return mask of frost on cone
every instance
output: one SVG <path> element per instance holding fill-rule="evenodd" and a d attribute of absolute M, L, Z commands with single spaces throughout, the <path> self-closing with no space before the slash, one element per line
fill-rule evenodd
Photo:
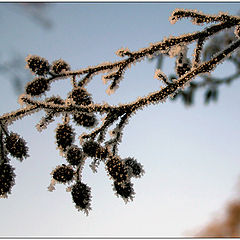
<path fill-rule="evenodd" d="M 68 147 L 73 143 L 75 134 L 74 133 L 71 126 L 67 124 L 59 124 L 56 130 L 56 142 L 58 147 L 64 151 L 66 151 L 67 146 Z"/>
<path fill-rule="evenodd" d="M 106 165 L 107 170 L 110 175 L 116 182 L 121 183 L 125 182 L 128 178 L 128 171 L 125 165 L 119 158 L 114 156 L 107 160 Z"/>
<path fill-rule="evenodd" d="M 14 170 L 10 164 L 6 163 L 2 163 L 1 165 L 0 163 L 0 197 L 6 197 L 9 192 L 10 194 L 11 190 L 11 189 L 15 182 L 14 181 L 15 174 L 14 174 L 13 170 Z"/>
<path fill-rule="evenodd" d="M 72 165 L 77 165 L 81 163 L 83 159 L 83 154 L 82 150 L 78 147 L 74 145 L 71 145 L 71 146 L 67 148 L 66 155 L 66 160 Z"/>
<path fill-rule="evenodd" d="M 53 172 L 53 179 L 54 179 L 59 182 L 64 183 L 71 181 L 73 179 L 74 173 L 73 169 L 69 166 L 67 166 L 63 164 L 61 165 L 63 166 L 60 166 L 56 167 L 56 168 Z"/>
<path fill-rule="evenodd" d="M 115 181 L 114 184 L 114 190 L 116 191 L 117 195 L 121 196 L 125 201 L 128 201 L 130 199 L 132 200 L 135 193 L 134 194 L 133 184 L 129 182 L 127 182 L 123 184 L 119 184 L 119 183 Z"/>
<path fill-rule="evenodd" d="M 94 141 L 90 140 L 91 141 L 84 142 L 83 145 L 83 152 L 90 157 L 94 158 L 94 157 L 102 159 L 105 159 L 106 158 L 108 153 L 106 149 L 101 146 L 100 145 L 100 144 Z"/>
<path fill-rule="evenodd" d="M 70 69 L 70 65 L 65 62 L 64 60 L 60 59 L 58 60 L 57 60 L 53 62 L 51 67 L 51 71 L 56 74 L 59 74 L 65 71 L 69 71 Z"/>
<path fill-rule="evenodd" d="M 6 137 L 5 142 L 5 144 L 6 148 L 11 155 L 16 158 L 20 160 L 22 160 L 28 156 L 28 148 L 24 139 L 20 138 L 20 136 L 19 135 L 15 133 L 11 133 L 10 135 Z"/>
<path fill-rule="evenodd" d="M 34 73 L 41 76 L 49 73 L 50 66 L 47 60 L 36 55 L 28 55 L 26 59 L 27 64 L 26 67 L 28 68 Z"/>
<path fill-rule="evenodd" d="M 97 124 L 97 120 L 94 114 L 78 113 L 80 114 L 74 114 L 73 117 L 74 122 L 81 126 L 86 127 L 88 128 L 93 127 Z"/>
<path fill-rule="evenodd" d="M 85 89 L 81 87 L 76 87 L 78 88 L 73 89 L 71 93 L 70 91 L 69 98 L 71 98 L 75 104 L 80 105 L 88 105 L 92 103 L 92 99 L 90 95 Z"/>
<path fill-rule="evenodd" d="M 74 104 L 78 105 L 82 105 L 86 106 L 92 104 L 93 102 L 91 96 L 84 88 L 80 87 L 76 87 L 70 93 L 68 97 L 69 98 L 73 101 Z M 94 114 L 79 113 L 77 114 L 73 114 L 73 119 L 75 123 L 84 127 L 93 127 L 97 124 L 97 120 Z"/>
<path fill-rule="evenodd" d="M 85 184 L 79 181 L 74 185 L 73 186 L 71 192 L 72 197 L 73 201 L 76 205 L 76 208 L 80 210 L 84 210 L 88 215 L 88 210 L 92 209 L 90 208 L 91 194 L 90 187 L 89 187 Z"/>
<path fill-rule="evenodd" d="M 134 177 L 141 177 L 143 174 L 144 173 L 143 166 L 139 163 L 133 158 L 129 158 L 131 157 L 124 159 L 124 162 L 127 167 L 129 171 L 129 175 L 132 175 Z"/>
<path fill-rule="evenodd" d="M 26 93 L 32 96 L 38 96 L 46 92 L 49 88 L 49 82 L 43 77 L 38 77 L 36 78 L 32 81 L 28 83 L 27 84 L 25 88 Z"/>

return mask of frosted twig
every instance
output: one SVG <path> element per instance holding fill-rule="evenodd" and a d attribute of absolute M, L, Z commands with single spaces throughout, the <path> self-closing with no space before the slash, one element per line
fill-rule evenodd
<path fill-rule="evenodd" d="M 120 57 L 127 57 L 121 61 L 104 63 L 75 71 L 70 71 L 70 65 L 61 59 L 54 61 L 51 66 L 46 59 L 32 54 L 26 58 L 27 66 L 34 74 L 38 75 L 32 82 L 28 83 L 25 90 L 26 94 L 22 94 L 19 98 L 19 103 L 23 106 L 20 109 L 0 116 L 0 156 L 3 156 L 5 147 L 12 156 L 21 159 L 27 156 L 27 147 L 24 140 L 18 134 L 14 133 L 3 143 L 3 132 L 7 137 L 7 125 L 18 119 L 41 110 L 45 111 L 46 115 L 42 118 L 37 126 L 38 130 L 42 130 L 58 115 L 62 115 L 62 123 L 57 125 L 55 135 L 57 147 L 68 163 L 68 167 L 64 164 L 56 167 L 52 174 L 52 183 L 49 190 L 54 189 L 55 182 L 63 183 L 76 182 L 69 189 L 77 209 L 87 212 L 90 210 L 91 188 L 82 182 L 82 170 L 87 157 L 94 159 L 90 166 L 95 171 L 101 160 L 104 163 L 108 174 L 114 182 L 114 190 L 125 200 L 132 199 L 134 192 L 130 178 L 142 176 L 143 169 L 137 161 L 131 158 L 121 159 L 117 152 L 117 147 L 121 140 L 124 126 L 128 123 L 129 118 L 139 110 L 152 104 L 157 104 L 164 101 L 186 87 L 197 76 L 213 71 L 217 65 L 230 56 L 240 45 L 240 30 L 238 26 L 235 32 L 237 40 L 229 45 L 223 50 L 214 55 L 209 61 L 201 62 L 201 54 L 205 40 L 221 31 L 240 24 L 240 18 L 221 13 L 217 15 L 206 15 L 196 11 L 176 9 L 171 17 L 172 24 L 183 17 L 190 17 L 195 24 L 214 22 L 220 22 L 201 31 L 190 33 L 176 37 L 170 37 L 134 52 L 127 49 L 120 49 L 115 53 Z M 177 57 L 176 71 L 179 77 L 170 82 L 165 73 L 158 69 L 155 74 L 156 78 L 163 81 L 166 86 L 158 90 L 129 103 L 114 105 L 94 103 L 90 93 L 84 88 L 95 75 L 104 73 L 103 79 L 104 83 L 110 82 L 107 92 L 112 93 L 118 86 L 127 68 L 145 58 L 161 54 L 167 54 L 171 57 Z M 71 77 L 73 88 L 64 101 L 60 96 L 38 100 L 34 97 L 41 96 L 50 89 L 50 85 L 53 80 L 63 79 Z M 79 137 L 81 148 L 74 144 L 76 134 L 74 129 L 71 125 L 70 116 L 76 125 L 92 129 L 89 134 L 84 133 Z M 187 45 L 195 41 L 197 42 L 191 66 L 187 56 Z M 0 189 L 0 196 L 6 196 L 13 184 L 13 175 L 9 175 L 9 189 L 5 190 Z M 110 134 L 110 139 L 103 144 L 107 130 L 121 118 L 119 122 Z M 100 126 L 96 127 L 98 122 L 95 113 L 106 114 Z M 12 169 L 10 165 L 0 165 L 6 173 L 11 173 Z M 223 81 L 211 79 L 213 84 L 219 84 Z M 205 81 L 194 86 L 199 86 L 209 82 L 206 76 Z M 86 75 L 77 83 L 76 76 Z M 235 79 L 236 75 L 232 75 L 228 80 L 229 82 Z"/>
<path fill-rule="evenodd" d="M 200 32 L 191 33 L 187 34 L 177 37 L 171 37 L 160 42 L 155 43 L 150 45 L 150 47 L 143 48 L 138 51 L 132 52 L 129 57 L 123 60 L 112 63 L 105 63 L 92 67 L 90 67 L 75 71 L 65 71 L 57 75 L 55 75 L 46 80 L 50 81 L 54 80 L 61 79 L 71 76 L 75 76 L 80 75 L 87 74 L 79 84 L 81 86 L 86 85 L 87 82 L 89 82 L 90 78 L 93 74 L 102 73 L 110 71 L 117 70 L 116 72 L 111 74 L 108 78 L 113 77 L 113 82 L 109 88 L 114 88 L 117 84 L 119 79 L 121 79 L 125 69 L 129 68 L 131 64 L 142 60 L 146 57 L 149 57 L 161 52 L 166 52 L 172 47 L 179 44 L 184 43 L 190 43 L 198 39 L 204 40 L 210 36 L 215 34 L 224 29 L 230 28 L 240 23 L 240 17 L 231 17 L 229 21 L 225 21 L 207 28 Z"/>
<path fill-rule="evenodd" d="M 180 9 L 176 9 L 172 14 L 170 17 L 170 21 L 173 21 L 174 23 L 178 20 L 182 19 L 183 18 L 192 18 L 192 22 L 195 24 L 209 23 L 212 22 L 234 22 L 239 21 L 239 17 L 231 16 L 228 15 L 224 13 L 220 13 L 217 15 L 210 15 L 204 14 L 200 11 L 194 10 Z"/>
<path fill-rule="evenodd" d="M 0 117 L 0 121 L 10 119 L 14 117 L 19 117 L 28 113 L 33 110 L 38 109 L 49 109 L 53 110 L 57 112 L 85 112 L 89 113 L 94 112 L 105 113 L 117 110 L 116 113 L 120 116 L 126 112 L 133 112 L 150 104 L 155 104 L 166 99 L 170 95 L 174 93 L 178 89 L 184 87 L 184 84 L 196 77 L 199 74 L 209 72 L 213 70 L 216 66 L 221 61 L 237 48 L 238 48 L 240 44 L 240 40 L 233 43 L 227 48 L 210 60 L 206 62 L 199 65 L 198 67 L 191 70 L 181 77 L 174 83 L 169 84 L 161 90 L 154 92 L 145 97 L 140 98 L 137 100 L 128 104 L 121 104 L 118 106 L 111 106 L 106 104 L 102 105 L 98 104 L 92 104 L 88 106 L 71 105 L 62 105 L 38 101 L 31 99 L 26 95 L 21 97 L 22 101 L 33 106 L 17 110 L 18 111 L 8 114 L 6 114 Z"/>

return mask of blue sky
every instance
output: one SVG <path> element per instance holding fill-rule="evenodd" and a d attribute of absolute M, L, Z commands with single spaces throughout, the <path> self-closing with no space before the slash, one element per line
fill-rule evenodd
<path fill-rule="evenodd" d="M 58 185 L 53 193 L 46 191 L 50 181 L 50 172 L 58 165 L 64 162 L 55 146 L 54 131 L 57 123 L 61 122 L 60 117 L 40 134 L 34 127 L 42 116 L 41 112 L 14 123 L 8 129 L 18 133 L 27 141 L 30 149 L 30 157 L 20 164 L 15 158 L 11 161 L 16 169 L 16 183 L 9 198 L 0 200 L 0 211 L 3 216 L 0 221 L 0 236 L 73 236 L 148 237 L 174 237 L 190 235 L 203 226 L 222 210 L 227 201 L 238 194 L 237 184 L 240 175 L 239 150 L 240 131 L 239 124 L 239 82 L 235 81 L 229 86 L 221 86 L 218 103 L 212 103 L 207 106 L 203 104 L 203 91 L 198 92 L 193 107 L 186 108 L 180 100 L 173 102 L 169 100 L 165 103 L 147 107 L 132 117 L 125 129 L 122 141 L 119 147 L 120 157 L 135 157 L 144 167 L 146 174 L 141 178 L 133 181 L 136 194 L 134 201 L 126 205 L 123 200 L 115 196 L 109 179 L 102 164 L 95 175 L 86 163 L 83 173 L 83 179 L 92 189 L 92 210 L 88 217 L 76 210 L 69 194 L 65 190 L 64 186 Z M 147 46 L 151 43 L 157 42 L 170 35 L 178 35 L 202 29 L 203 27 L 193 26 L 189 20 L 183 20 L 172 26 L 168 20 L 171 13 L 175 8 L 197 9 L 209 14 L 215 14 L 222 10 L 236 16 L 240 7 L 240 3 L 169 3 L 48 3 L 45 14 L 52 24 L 52 28 L 48 31 L 37 24 L 24 14 L 23 10 L 14 4 L 0 3 L 1 52 L 3 62 L 8 57 L 8 53 L 19 52 L 24 58 L 29 54 L 39 55 L 51 61 L 61 58 L 68 62 L 73 70 L 95 65 L 108 61 L 116 61 L 120 59 L 114 54 L 122 46 L 134 51 Z M 158 89 L 159 81 L 153 78 L 156 62 L 144 61 L 129 69 L 115 94 L 109 96 L 105 93 L 107 86 L 103 84 L 100 76 L 95 77 L 87 87 L 95 102 L 100 103 L 104 101 L 115 104 L 133 101 L 139 96 L 143 96 Z M 1 86 L 0 91 L 1 96 L 0 113 L 2 114 L 19 108 L 16 95 L 6 75 L 0 75 Z M 71 86 L 67 79 L 53 84 L 50 94 L 56 93 L 65 97 Z M 216 76 L 228 76 L 233 69 L 227 64 L 222 64 L 216 70 Z M 167 61 L 162 70 L 168 74 L 173 72 L 173 65 Z M 77 128 L 79 135 L 85 130 L 81 128 Z"/>

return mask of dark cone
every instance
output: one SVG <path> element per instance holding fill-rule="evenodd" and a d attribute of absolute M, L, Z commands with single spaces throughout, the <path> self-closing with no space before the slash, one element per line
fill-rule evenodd
<path fill-rule="evenodd" d="M 74 89 L 73 90 L 69 95 L 69 98 L 71 98 L 75 104 L 80 105 L 88 105 L 92 103 L 92 100 L 90 95 L 84 88 L 78 87 Z"/>
<path fill-rule="evenodd" d="M 47 60 L 38 56 L 34 55 L 31 55 L 26 58 L 27 66 L 32 72 L 40 76 L 45 75 L 49 73 L 50 66 Z"/>
<path fill-rule="evenodd" d="M 73 178 L 74 172 L 72 168 L 67 166 L 63 164 L 62 166 L 56 168 L 53 173 L 53 178 L 58 181 L 64 183 L 65 183 L 72 180 Z"/>
<path fill-rule="evenodd" d="M 74 114 L 73 117 L 74 122 L 84 127 L 92 127 L 96 125 L 97 121 L 96 117 L 94 115 L 90 115 L 82 113 L 80 114 Z"/>
<path fill-rule="evenodd" d="M 128 172 L 126 167 L 122 161 L 117 157 L 111 157 L 106 163 L 107 170 L 110 175 L 116 182 L 121 183 L 127 180 L 128 176 Z"/>
<path fill-rule="evenodd" d="M 76 165 L 80 164 L 83 159 L 83 153 L 80 148 L 79 148 L 76 146 L 71 146 L 67 148 L 66 155 L 66 160 L 72 165 Z"/>
<path fill-rule="evenodd" d="M 6 148 L 10 154 L 14 157 L 18 158 L 20 160 L 27 157 L 28 155 L 28 148 L 27 148 L 25 140 L 21 138 L 20 137 L 19 135 L 15 133 L 11 133 L 10 135 L 6 137 L 5 142 L 5 144 Z"/>
<path fill-rule="evenodd" d="M 68 146 L 69 146 L 73 143 L 74 139 L 74 133 L 70 125 L 66 124 L 61 124 L 63 125 L 59 125 L 56 130 L 56 142 L 59 148 L 63 149 L 65 151 Z"/>
<path fill-rule="evenodd" d="M 116 182 L 114 182 L 114 187 L 118 195 L 122 196 L 122 197 L 127 199 L 133 195 L 134 193 L 132 186 L 132 184 L 128 182 L 123 185 L 119 184 Z"/>
<path fill-rule="evenodd" d="M 45 78 L 41 77 L 37 78 L 36 78 L 32 81 L 28 83 L 27 82 L 26 89 L 26 93 L 32 96 L 38 96 L 42 94 L 46 91 L 48 90 L 49 86 L 49 84 Z"/>
<path fill-rule="evenodd" d="M 70 69 L 69 63 L 68 65 L 64 60 L 60 59 L 55 61 L 52 64 L 51 70 L 56 74 L 59 74 L 64 71 L 69 71 Z"/>
<path fill-rule="evenodd" d="M 76 205 L 76 207 L 80 207 L 78 208 L 83 209 L 87 210 L 89 208 L 90 204 L 91 196 L 90 192 L 90 188 L 85 184 L 80 182 L 77 182 L 72 188 L 71 195 L 73 200 Z"/>
<path fill-rule="evenodd" d="M 14 179 L 15 175 L 13 171 L 13 169 L 10 164 L 4 163 L 2 164 L 0 164 L 0 196 L 2 196 L 8 193 L 10 193 L 11 189 L 14 184 Z"/>

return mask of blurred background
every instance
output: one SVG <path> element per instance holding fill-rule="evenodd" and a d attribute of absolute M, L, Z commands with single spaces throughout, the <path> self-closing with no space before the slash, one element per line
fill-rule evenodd
<path fill-rule="evenodd" d="M 173 101 L 169 99 L 166 103 L 147 107 L 132 117 L 125 128 L 122 142 L 119 147 L 119 153 L 122 158 L 134 157 L 144 166 L 145 174 L 142 178 L 133 181 L 136 194 L 133 202 L 126 204 L 121 198 L 117 198 L 112 190 L 112 185 L 102 163 L 97 173 L 93 173 L 87 161 L 83 173 L 83 181 L 92 188 L 92 209 L 88 217 L 75 209 L 70 193 L 67 193 L 63 185 L 58 184 L 54 192 L 47 191 L 51 178 L 50 173 L 55 167 L 65 161 L 59 154 L 55 144 L 55 132 L 56 124 L 62 122 L 60 117 L 40 134 L 35 127 L 44 112 L 39 112 L 9 126 L 9 130 L 19 133 L 28 143 L 30 157 L 21 163 L 13 158 L 11 162 L 15 168 L 16 182 L 8 199 L 0 199 L 0 236 L 25 236 L 42 237 L 46 236 L 67 237 L 173 237 L 200 236 L 226 236 L 239 235 L 240 210 L 240 184 L 239 180 L 240 172 L 239 145 L 240 135 L 239 118 L 240 84 L 238 76 L 238 53 L 233 58 L 219 65 L 212 75 L 199 78 Z M 186 19 L 171 25 L 168 19 L 174 9 L 179 8 L 199 10 L 207 14 L 216 14 L 220 11 L 235 15 L 239 15 L 240 3 L 162 3 L 0 3 L 0 25 L 1 31 L 0 46 L 0 115 L 19 109 L 18 98 L 19 94 L 23 93 L 25 84 L 34 78 L 25 67 L 25 57 L 29 54 L 38 55 L 45 58 L 50 62 L 61 58 L 70 64 L 72 70 L 93 66 L 104 62 L 121 60 L 115 53 L 119 48 L 128 47 L 132 52 L 168 37 L 201 30 L 206 26 L 196 26 Z M 89 84 L 87 88 L 96 103 L 107 102 L 111 104 L 126 103 L 159 89 L 161 83 L 154 78 L 155 68 L 161 68 L 170 78 L 174 77 L 175 59 L 162 55 L 137 64 L 127 71 L 116 92 L 110 96 L 105 93 L 107 86 L 102 83 L 101 75 L 95 77 Z M 234 39 L 231 31 L 218 36 L 215 40 L 204 45 L 205 60 L 209 59 L 213 53 Z M 66 97 L 72 86 L 69 79 L 54 82 L 48 96 L 55 94 Z M 188 56 L 191 57 L 195 44 L 190 44 Z M 78 127 L 77 132 L 79 136 L 85 129 Z M 197 83 L 203 83 L 201 88 Z"/>

